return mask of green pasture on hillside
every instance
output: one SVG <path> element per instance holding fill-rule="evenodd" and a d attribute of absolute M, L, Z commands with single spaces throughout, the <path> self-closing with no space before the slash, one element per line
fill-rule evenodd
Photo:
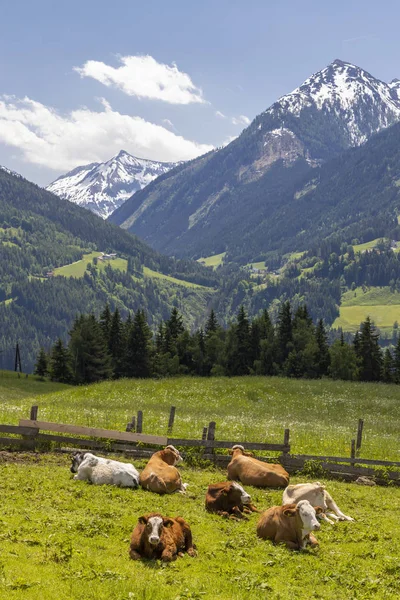
<path fill-rule="evenodd" d="M 340 306 L 340 316 L 336 318 L 332 326 L 333 328 L 337 328 L 341 327 L 344 331 L 355 332 L 359 330 L 360 324 L 369 316 L 376 326 L 383 330 L 392 331 L 394 321 L 400 321 L 400 305 L 363 305 L 359 306 Z"/>
<path fill-rule="evenodd" d="M 400 305 L 400 293 L 397 291 L 391 291 L 389 286 L 377 287 L 358 287 L 354 290 L 347 291 L 342 295 L 341 302 L 341 306 L 355 306 L 360 305 L 364 306 L 389 305 Z"/>
<path fill-rule="evenodd" d="M 222 252 L 224 253 L 216 254 L 211 256 L 198 259 L 198 261 L 206 266 L 215 268 L 221 265 L 226 254 L 226 252 Z"/>
<path fill-rule="evenodd" d="M 0 424 L 17 424 L 20 418 L 28 418 L 31 405 L 39 405 L 39 420 L 123 430 L 137 410 L 142 410 L 144 415 L 143 432 L 166 435 L 170 405 L 177 406 L 173 436 L 200 439 L 203 427 L 211 421 L 216 421 L 216 440 L 249 441 L 282 443 L 284 428 L 290 428 L 292 453 L 344 456 L 350 456 L 351 441 L 355 436 L 358 419 L 364 418 L 364 436 L 361 456 L 365 457 L 400 461 L 399 433 L 400 429 L 400 386 L 391 385 L 323 380 L 298 380 L 274 377 L 198 378 L 174 378 L 162 380 L 129 380 L 109 381 L 89 386 L 71 387 L 29 380 L 0 378 Z"/>
<path fill-rule="evenodd" d="M 95 251 L 90 253 L 84 254 L 82 259 L 70 264 L 54 269 L 54 275 L 58 276 L 82 278 L 83 277 L 87 267 L 87 264 L 93 261 L 93 258 L 98 258 L 102 253 Z"/>
<path fill-rule="evenodd" d="M 143 267 L 143 273 L 145 277 L 147 277 L 165 280 L 167 282 L 186 287 L 191 288 L 196 288 L 209 291 L 212 289 L 202 285 L 190 282 L 173 277 L 153 270 L 147 267 Z"/>
<path fill-rule="evenodd" d="M 400 488 L 371 488 L 331 481 L 324 482 L 342 510 L 354 518 L 356 522 L 340 522 L 333 526 L 323 523 L 316 536 L 320 544 L 319 548 L 295 552 L 256 537 L 256 526 L 259 516 L 253 512 L 247 521 L 237 522 L 206 513 L 204 506 L 205 491 L 210 483 L 226 480 L 226 473 L 212 468 L 189 468 L 185 462 L 180 466 L 183 481 L 189 484 L 186 496 L 175 494 L 161 497 L 143 490 L 120 489 L 110 486 L 94 486 L 82 481 L 74 481 L 69 471 L 69 455 L 37 455 L 0 453 L 0 475 L 2 499 L 0 542 L 0 598 L 6 600 L 182 600 L 256 600 L 331 599 L 340 600 L 363 599 L 392 599 L 400 597 L 400 529 L 398 515 L 400 508 Z M 140 515 L 154 511 L 169 516 L 182 516 L 190 524 L 198 554 L 196 558 L 185 556 L 165 565 L 158 561 L 131 561 L 128 555 L 130 535 Z M 247 487 L 255 505 L 261 510 L 282 502 L 282 490 L 263 490 Z M 308 481 L 304 476 L 291 479 L 293 483 Z M 136 465 L 140 470 L 146 462 L 136 460 Z"/>

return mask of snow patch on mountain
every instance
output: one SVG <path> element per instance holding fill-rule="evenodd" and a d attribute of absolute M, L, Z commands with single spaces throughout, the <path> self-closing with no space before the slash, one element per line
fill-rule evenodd
<path fill-rule="evenodd" d="M 49 185 L 46 189 L 62 198 L 66 199 L 90 210 L 105 219 L 137 191 L 143 188 L 159 176 L 169 171 L 180 163 L 166 163 L 137 158 L 124 151 L 120 151 L 118 155 L 103 163 L 92 163 L 75 169 L 60 177 Z"/>
<path fill-rule="evenodd" d="M 347 132 L 349 146 L 357 146 L 363 143 L 373 134 L 400 120 L 400 81 L 396 79 L 388 84 L 375 78 L 366 71 L 354 65 L 337 59 L 325 68 L 305 80 L 303 84 L 289 94 L 283 96 L 267 110 L 264 114 L 274 115 L 283 119 L 287 113 L 299 118 L 305 110 L 317 109 L 341 120 Z"/>

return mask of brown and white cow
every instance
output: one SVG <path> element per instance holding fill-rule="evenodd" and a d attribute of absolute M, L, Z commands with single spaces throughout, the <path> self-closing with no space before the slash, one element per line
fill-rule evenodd
<path fill-rule="evenodd" d="M 168 562 L 176 560 L 178 556 L 182 556 L 185 551 L 191 556 L 196 556 L 195 546 L 193 545 L 191 529 L 189 525 L 183 518 L 179 517 L 172 518 L 163 516 L 158 513 L 150 513 L 139 517 L 136 527 L 132 532 L 129 553 L 131 559 L 136 560 L 143 558 L 161 558 L 164 562 Z"/>
<path fill-rule="evenodd" d="M 314 508 L 307 500 L 303 500 L 296 504 L 287 504 L 283 506 L 273 506 L 262 514 L 257 526 L 257 535 L 264 539 L 269 539 L 276 543 L 284 543 L 289 549 L 298 550 L 304 549 L 308 543 L 313 547 L 319 544 L 311 532 L 320 529 L 320 525 L 316 515 L 324 511 L 321 507 Z"/>
<path fill-rule="evenodd" d="M 331 496 L 320 482 L 316 482 L 312 483 L 305 483 L 294 485 L 290 485 L 283 491 L 283 504 L 297 503 L 302 500 L 308 500 L 313 507 L 321 506 L 324 512 L 319 516 L 331 524 L 335 523 L 327 517 L 329 516 L 337 521 L 354 521 L 354 519 L 344 514 L 339 508 Z M 327 509 L 331 511 L 326 514 Z"/>
<path fill-rule="evenodd" d="M 146 466 L 140 475 L 139 481 L 141 486 L 145 489 L 157 493 L 161 494 L 178 492 L 184 494 L 186 491 L 186 484 L 183 484 L 178 470 L 175 465 L 181 462 L 182 458 L 178 450 L 174 446 L 170 445 L 163 450 L 154 453 L 149 460 Z"/>
<path fill-rule="evenodd" d="M 289 482 L 289 475 L 285 469 L 280 465 L 267 463 L 259 460 L 246 453 L 243 446 L 235 445 L 230 452 L 233 456 L 228 466 L 228 480 L 239 480 L 245 485 L 249 485 L 259 487 L 286 487 Z"/>
<path fill-rule="evenodd" d="M 206 495 L 205 504 L 207 511 L 212 512 L 227 518 L 235 519 L 246 518 L 243 513 L 259 512 L 251 502 L 251 496 L 245 491 L 241 485 L 236 482 L 223 482 L 209 485 Z"/>

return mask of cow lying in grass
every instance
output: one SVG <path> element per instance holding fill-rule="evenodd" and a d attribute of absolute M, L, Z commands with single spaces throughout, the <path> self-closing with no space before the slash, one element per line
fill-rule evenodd
<path fill-rule="evenodd" d="M 173 518 L 165 517 L 158 513 L 150 513 L 140 517 L 136 526 L 132 533 L 129 554 L 131 559 L 135 560 L 143 558 L 160 558 L 165 562 L 174 561 L 186 551 L 188 555 L 194 557 L 196 553 L 192 540 L 192 533 L 189 525 L 183 518 L 179 517 Z"/>
<path fill-rule="evenodd" d="M 242 445 L 234 445 L 231 450 L 232 458 L 227 468 L 228 472 L 228 479 L 233 480 L 239 479 L 244 485 L 249 485 L 259 487 L 286 487 L 289 482 L 289 475 L 285 469 L 280 465 L 276 464 L 270 464 L 259 460 L 246 453 Z"/>
<path fill-rule="evenodd" d="M 74 479 L 79 480 L 85 480 L 97 485 L 102 485 L 106 484 L 126 487 L 137 488 L 139 485 L 139 473 L 132 464 L 111 460 L 101 457 L 99 457 L 87 452 L 76 452 L 72 457 L 72 464 L 70 469 L 72 473 L 76 473 Z"/>
<path fill-rule="evenodd" d="M 307 500 L 303 500 L 296 504 L 289 504 L 282 506 L 273 506 L 262 514 L 257 526 L 257 535 L 264 539 L 269 539 L 276 543 L 283 543 L 289 548 L 295 550 L 303 550 L 308 543 L 313 547 L 319 544 L 311 532 L 320 529 L 320 525 L 315 515 L 322 513 L 323 509 L 319 507 L 314 508 Z"/>
<path fill-rule="evenodd" d="M 207 511 L 215 513 L 224 517 L 233 519 L 246 518 L 243 513 L 260 512 L 251 503 L 251 496 L 245 491 L 241 485 L 235 482 L 223 482 L 209 485 L 206 495 L 205 504 Z"/>
<path fill-rule="evenodd" d="M 323 509 L 323 513 L 321 513 L 320 517 L 333 525 L 334 522 L 328 518 L 328 516 L 338 521 L 348 520 L 349 521 L 353 521 L 354 519 L 344 514 L 339 508 L 331 496 L 320 482 L 316 482 L 314 483 L 307 483 L 294 485 L 290 485 L 284 490 L 283 497 L 283 504 L 297 503 L 302 500 L 308 500 L 314 507 L 319 506 Z M 331 512 L 326 514 L 328 508 Z"/>
<path fill-rule="evenodd" d="M 177 449 L 174 446 L 170 445 L 163 450 L 154 453 L 149 460 L 146 466 L 140 475 L 140 485 L 145 489 L 160 494 L 171 493 L 178 492 L 184 494 L 186 493 L 186 484 L 183 484 L 178 469 L 174 466 L 183 460 Z"/>

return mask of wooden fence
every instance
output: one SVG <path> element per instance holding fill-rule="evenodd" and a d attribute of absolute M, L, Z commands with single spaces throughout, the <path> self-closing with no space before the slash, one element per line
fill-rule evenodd
<path fill-rule="evenodd" d="M 60 448 L 76 446 L 82 449 L 99 450 L 103 452 L 122 452 L 138 458 L 148 458 L 158 447 L 170 444 L 175 446 L 202 449 L 201 458 L 208 460 L 221 467 L 226 467 L 230 460 L 230 455 L 215 452 L 220 449 L 228 449 L 238 443 L 247 450 L 279 453 L 279 456 L 257 456 L 262 461 L 278 460 L 289 473 L 307 469 L 317 478 L 325 473 L 350 481 L 362 475 L 372 477 L 379 483 L 391 482 L 400 486 L 400 462 L 366 459 L 356 456 L 362 445 L 363 420 L 359 421 L 356 440 L 351 440 L 351 452 L 349 457 L 306 455 L 291 455 L 290 450 L 290 430 L 285 428 L 282 443 L 242 442 L 238 440 L 221 441 L 215 440 L 216 422 L 210 422 L 208 426 L 203 428 L 201 439 L 185 439 L 172 437 L 175 414 L 175 407 L 171 407 L 167 429 L 168 435 L 150 435 L 142 433 L 143 423 L 143 414 L 141 410 L 128 424 L 125 431 L 120 431 L 89 427 L 56 423 L 38 420 L 38 406 L 32 406 L 29 419 L 21 419 L 18 425 L 0 425 L 0 434 L 10 434 L 0 438 L 0 446 L 14 449 L 37 450 L 50 447 L 53 442 Z"/>

